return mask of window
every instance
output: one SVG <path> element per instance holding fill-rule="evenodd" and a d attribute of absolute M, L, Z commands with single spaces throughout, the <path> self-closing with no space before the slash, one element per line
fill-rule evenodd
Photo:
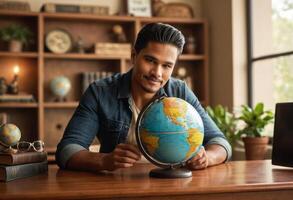
<path fill-rule="evenodd" d="M 275 103 L 280 102 L 293 101 L 293 0 L 263 0 L 261 1 L 247 0 L 248 26 L 248 76 L 249 104 L 254 105 L 258 102 L 264 102 L 266 108 L 269 108 L 274 111 Z"/>

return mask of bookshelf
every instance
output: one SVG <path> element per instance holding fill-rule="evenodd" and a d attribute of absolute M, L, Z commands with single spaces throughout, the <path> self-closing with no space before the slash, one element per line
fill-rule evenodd
<path fill-rule="evenodd" d="M 7 113 L 9 122 L 16 124 L 22 132 L 22 136 L 21 140 L 26 140 L 31 141 L 39 139 L 44 140 L 48 153 L 54 153 L 58 142 L 62 136 L 65 127 L 78 104 L 81 94 L 81 87 L 80 72 L 86 72 L 107 71 L 115 73 L 118 72 L 127 72 L 130 68 L 130 57 L 116 55 L 106 56 L 102 56 L 91 53 L 82 53 L 73 52 L 62 54 L 55 54 L 48 51 L 45 47 L 44 43 L 46 34 L 51 30 L 61 27 L 69 32 L 72 36 L 75 42 L 79 35 L 84 41 L 86 47 L 97 42 L 110 42 L 114 40 L 109 33 L 113 25 L 120 24 L 126 32 L 127 38 L 127 42 L 133 44 L 135 40 L 135 36 L 143 25 L 152 22 L 159 22 L 168 23 L 178 28 L 185 34 L 192 34 L 197 40 L 197 47 L 196 54 L 184 54 L 180 56 L 177 66 L 184 66 L 188 74 L 192 79 L 192 87 L 202 104 L 209 105 L 208 54 L 208 38 L 207 21 L 198 19 L 184 19 L 135 17 L 127 16 L 95 16 L 87 14 L 42 13 L 6 11 L 1 11 L 0 16 L 0 28 L 12 23 L 18 23 L 26 25 L 32 30 L 35 36 L 35 42 L 30 47 L 19 53 L 8 52 L 6 43 L 0 42 L 0 76 L 5 78 L 9 82 L 12 78 L 13 74 L 12 69 L 15 64 L 20 65 L 20 72 L 19 76 L 20 90 L 34 95 L 36 102 L 30 103 L 26 103 L 0 102 L 0 113 Z M 68 94 L 66 102 L 55 102 L 49 88 L 50 81 L 54 76 L 63 75 L 69 78 L 72 88 Z M 174 73 L 177 73 L 175 68 Z"/>

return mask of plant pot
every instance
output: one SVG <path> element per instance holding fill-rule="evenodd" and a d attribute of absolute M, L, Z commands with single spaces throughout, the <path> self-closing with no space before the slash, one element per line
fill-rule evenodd
<path fill-rule="evenodd" d="M 243 142 L 244 142 L 245 150 L 246 160 L 264 160 L 266 155 L 269 138 L 267 137 L 246 137 L 242 138 Z"/>
<path fill-rule="evenodd" d="M 17 40 L 11 40 L 9 43 L 9 51 L 12 52 L 21 52 L 22 50 L 22 42 L 21 42 Z"/>

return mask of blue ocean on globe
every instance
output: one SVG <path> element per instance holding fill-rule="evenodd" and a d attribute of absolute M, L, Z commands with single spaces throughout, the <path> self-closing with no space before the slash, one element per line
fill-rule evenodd
<path fill-rule="evenodd" d="M 166 97 L 154 102 L 144 113 L 139 126 L 139 136 L 142 143 L 142 146 L 145 151 L 151 158 L 156 160 L 157 162 L 169 164 L 180 163 L 184 162 L 198 153 L 203 141 L 204 129 L 202 120 L 196 109 L 187 102 L 181 99 L 173 97 Z"/>

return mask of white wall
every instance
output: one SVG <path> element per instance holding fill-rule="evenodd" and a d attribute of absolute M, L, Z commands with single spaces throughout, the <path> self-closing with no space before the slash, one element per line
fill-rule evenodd
<path fill-rule="evenodd" d="M 203 15 L 209 20 L 210 48 L 210 78 L 211 104 L 214 105 L 221 104 L 226 106 L 231 109 L 247 102 L 247 83 L 246 79 L 247 75 L 246 68 L 246 30 L 245 7 L 245 0 L 223 0 L 219 1 L 211 0 L 203 0 Z"/>
<path fill-rule="evenodd" d="M 214 105 L 218 104 L 222 104 L 231 108 L 233 104 L 233 89 L 232 91 L 233 83 L 232 74 L 233 70 L 232 35 L 232 23 L 231 19 L 232 15 L 231 10 L 231 0 L 223 0 L 219 1 L 211 0 L 203 0 L 203 11 L 204 15 L 208 20 L 209 24 L 210 52 L 210 86 L 211 104 Z"/>

